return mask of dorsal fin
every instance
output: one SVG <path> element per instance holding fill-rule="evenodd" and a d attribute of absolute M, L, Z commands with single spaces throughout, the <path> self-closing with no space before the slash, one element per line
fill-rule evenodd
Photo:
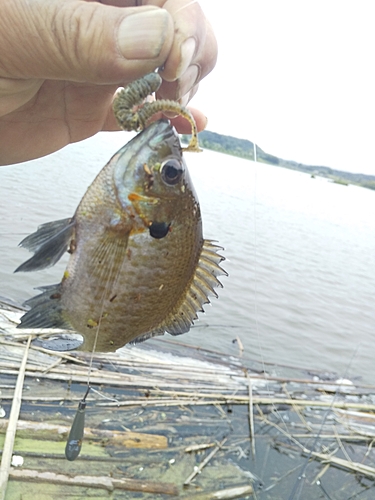
<path fill-rule="evenodd" d="M 216 245 L 210 240 L 204 240 L 202 249 L 195 273 L 189 287 L 177 306 L 157 328 L 152 331 L 142 335 L 133 340 L 132 343 L 140 342 L 157 335 L 162 335 L 165 331 L 175 336 L 184 333 L 190 330 L 194 320 L 198 319 L 197 312 L 204 312 L 203 305 L 210 302 L 209 295 L 217 297 L 214 287 L 223 287 L 217 276 L 222 275 L 227 275 L 226 271 L 219 265 L 225 258 L 218 253 L 223 248 Z"/>
<path fill-rule="evenodd" d="M 223 249 L 209 240 L 204 240 L 201 253 L 193 279 L 190 286 L 187 290 L 184 297 L 180 303 L 178 309 L 170 314 L 163 323 L 165 331 L 173 335 L 178 335 L 187 332 L 190 328 L 194 321 L 198 318 L 196 313 L 203 310 L 203 305 L 210 302 L 209 295 L 219 297 L 213 288 L 223 286 L 216 276 L 223 275 L 227 275 L 226 271 L 221 268 L 219 264 L 225 258 L 216 252 Z"/>

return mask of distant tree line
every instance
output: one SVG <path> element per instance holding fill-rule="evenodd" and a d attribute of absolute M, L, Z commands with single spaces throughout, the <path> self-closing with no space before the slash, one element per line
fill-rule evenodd
<path fill-rule="evenodd" d="M 199 144 L 204 148 L 250 160 L 254 160 L 254 143 L 248 140 L 220 134 L 209 131 L 204 131 L 199 133 Z M 256 146 L 256 150 L 257 160 L 266 163 L 277 165 L 279 164 L 279 158 L 265 152 L 258 146 Z M 188 143 L 190 139 L 190 135 L 182 135 L 181 137 L 182 141 Z"/>
<path fill-rule="evenodd" d="M 346 184 L 350 183 L 375 190 L 375 176 L 357 173 L 351 173 L 330 168 L 323 166 L 313 166 L 279 158 L 263 151 L 260 147 L 256 145 L 256 151 L 257 161 L 309 173 L 313 177 L 317 175 L 329 178 L 341 184 Z M 250 160 L 254 160 L 254 143 L 248 140 L 225 135 L 205 130 L 199 133 L 199 142 L 201 147 L 222 153 L 231 155 Z M 187 144 L 190 140 L 190 135 L 181 135 L 181 141 Z"/>

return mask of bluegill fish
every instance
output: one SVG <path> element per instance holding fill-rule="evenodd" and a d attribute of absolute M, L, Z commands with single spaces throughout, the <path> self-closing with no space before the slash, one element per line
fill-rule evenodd
<path fill-rule="evenodd" d="M 214 288 L 222 285 L 216 277 L 227 274 L 219 265 L 223 258 L 218 252 L 220 248 L 211 241 L 203 239 L 200 206 L 184 160 L 178 135 L 168 120 L 158 120 L 142 131 L 114 155 L 107 165 L 102 169 L 83 197 L 73 217 L 45 224 L 21 242 L 21 246 L 35 254 L 15 271 L 34 271 L 54 265 L 67 250 L 71 255 L 61 283 L 42 288 L 42 293 L 26 302 L 30 309 L 21 319 L 20 328 L 59 328 L 79 332 L 83 338 L 79 350 L 113 351 L 129 342 L 136 342 L 167 332 L 175 336 L 188 331 L 210 295 L 216 295 Z"/>

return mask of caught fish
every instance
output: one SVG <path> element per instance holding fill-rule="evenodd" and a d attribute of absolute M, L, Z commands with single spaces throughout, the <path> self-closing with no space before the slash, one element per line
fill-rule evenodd
<path fill-rule="evenodd" d="M 54 265 L 67 250 L 71 255 L 61 283 L 41 288 L 42 293 L 26 302 L 30 309 L 22 318 L 19 328 L 58 328 L 79 332 L 83 338 L 82 344 L 72 347 L 87 351 L 113 351 L 130 342 L 137 342 L 166 332 L 177 335 L 187 332 L 211 295 L 217 296 L 215 288 L 221 286 L 218 276 L 227 274 L 219 264 L 224 259 L 218 252 L 222 249 L 210 241 L 203 238 L 200 206 L 184 160 L 178 135 L 168 120 L 158 120 L 143 130 L 112 157 L 87 190 L 73 217 L 41 225 L 36 232 L 24 239 L 20 245 L 35 254 L 15 271 L 35 271 Z"/>

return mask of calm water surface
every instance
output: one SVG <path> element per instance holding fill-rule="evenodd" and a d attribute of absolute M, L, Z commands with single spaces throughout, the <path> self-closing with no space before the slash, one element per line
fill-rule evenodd
<path fill-rule="evenodd" d="M 203 154 L 188 154 L 186 159 L 202 206 L 205 237 L 218 240 L 225 249 L 225 267 L 231 276 L 222 278 L 224 286 L 218 301 L 214 299 L 191 332 L 179 338 L 183 342 L 221 351 L 237 353 L 239 348 L 231 341 L 239 335 L 248 357 L 330 371 L 353 377 L 359 374 L 366 383 L 375 383 L 375 308 L 375 192 L 354 186 L 342 186 L 298 172 L 251 162 L 205 150 Z M 60 282 L 67 258 L 53 268 L 35 273 L 13 274 L 13 270 L 31 255 L 25 250 L 17 247 L 18 242 L 43 222 L 71 216 L 90 182 L 113 154 L 131 137 L 122 133 L 103 133 L 80 144 L 72 145 L 48 157 L 16 166 L 0 167 L 0 295 L 22 301 L 34 295 L 33 287 Z"/>

